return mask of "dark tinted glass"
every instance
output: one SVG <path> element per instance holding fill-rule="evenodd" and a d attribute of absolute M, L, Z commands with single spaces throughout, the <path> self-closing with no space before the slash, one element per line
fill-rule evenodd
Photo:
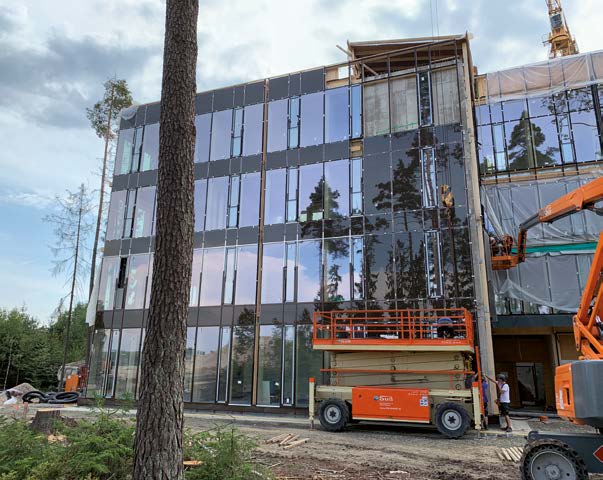
<path fill-rule="evenodd" d="M 282 326 L 276 325 L 260 325 L 258 372 L 257 389 L 257 405 L 274 406 L 280 406 L 281 402 L 281 364 L 283 349 L 283 330 Z"/>
<path fill-rule="evenodd" d="M 218 177 L 216 178 L 210 178 L 208 182 L 208 194 L 206 220 L 206 230 L 224 229 L 226 226 L 226 215 L 228 195 L 229 177 Z"/>
<path fill-rule="evenodd" d="M 325 256 L 326 265 L 325 266 L 325 301 L 332 302 L 338 302 L 350 299 L 350 269 L 349 240 L 346 238 L 330 238 L 324 240 Z"/>
<path fill-rule="evenodd" d="M 297 302 L 312 302 L 320 299 L 320 281 L 322 264 L 321 253 L 321 246 L 320 241 L 309 241 L 299 242 L 298 247 L 298 266 L 297 271 L 298 277 L 297 281 L 298 283 Z"/>
<path fill-rule="evenodd" d="M 302 147 L 320 144 L 323 143 L 323 92 L 318 92 L 312 94 L 301 96 L 301 123 L 300 146 Z"/>
<path fill-rule="evenodd" d="M 255 328 L 253 324 L 254 316 L 251 312 L 250 320 L 243 325 L 236 326 L 233 330 L 233 340 L 231 360 L 230 383 L 230 404 L 236 404 L 249 405 L 251 402 L 253 379 L 253 366 L 254 336 Z"/>
<path fill-rule="evenodd" d="M 207 162 L 209 159 L 210 142 L 211 120 L 211 113 L 200 115 L 195 117 L 196 136 L 195 151 L 195 163 Z"/>
<path fill-rule="evenodd" d="M 258 225 L 259 221 L 260 189 L 260 172 L 256 173 L 244 174 L 241 177 L 241 192 L 239 212 L 239 226 L 242 227 Z"/>
<path fill-rule="evenodd" d="M 365 294 L 367 299 L 372 300 L 382 300 L 388 298 L 394 298 L 393 285 L 394 287 L 393 266 L 392 237 L 390 233 L 376 236 L 366 236 L 364 240 L 365 256 Z"/>
<path fill-rule="evenodd" d="M 431 98 L 429 72 L 422 72 L 418 74 L 419 94 L 419 100 L 420 120 L 422 126 L 431 125 L 432 121 Z"/>
<path fill-rule="evenodd" d="M 243 156 L 259 154 L 262 150 L 263 116 L 263 104 L 254 105 L 245 107 L 245 115 L 244 119 L 245 123 L 244 127 Z"/>
<path fill-rule="evenodd" d="M 408 232 L 394 235 L 396 259 L 396 277 L 397 295 L 399 299 L 416 298 L 425 298 L 426 294 L 425 259 L 424 254 L 425 252 L 422 232 Z"/>
<path fill-rule="evenodd" d="M 324 196 L 324 204 L 325 218 L 335 218 L 343 216 L 349 216 L 349 196 L 350 192 L 349 175 L 349 170 L 350 166 L 348 160 L 341 160 L 337 161 L 324 163 L 325 173 Z"/>
<path fill-rule="evenodd" d="M 392 153 L 393 170 L 393 201 L 395 210 L 413 210 L 421 207 L 421 173 L 420 154 L 418 149 L 412 149 L 407 151 L 398 151 Z"/>
<path fill-rule="evenodd" d="M 348 99 L 349 91 L 348 87 L 343 87 L 325 91 L 325 143 L 345 140 L 349 138 L 349 116 Z"/>
<path fill-rule="evenodd" d="M 268 105 L 268 152 L 285 150 L 287 147 L 288 102 L 288 98 L 271 102 Z"/>
<path fill-rule="evenodd" d="M 513 170 L 530 168 L 534 168 L 534 156 L 532 148 L 532 140 L 530 128 L 530 123 L 526 118 L 518 121 L 505 122 L 505 130 L 509 168 Z"/>
<path fill-rule="evenodd" d="M 284 243 L 273 243 L 269 244 L 265 244 L 263 250 L 262 277 L 262 282 L 261 303 L 282 303 L 283 299 L 283 269 L 284 247 Z"/>
<path fill-rule="evenodd" d="M 299 217 L 300 221 L 320 220 L 323 215 L 323 164 L 314 164 L 312 165 L 306 165 L 299 168 Z"/>
<path fill-rule="evenodd" d="M 217 369 L 216 360 L 218 357 L 219 332 L 220 328 L 216 326 L 198 328 L 194 367 L 193 382 L 193 402 L 215 402 Z"/>
<path fill-rule="evenodd" d="M 140 162 L 140 171 L 154 170 L 158 168 L 159 142 L 159 123 L 155 124 L 147 125 L 144 128 L 144 133 L 141 157 Z"/>
<path fill-rule="evenodd" d="M 229 158 L 231 149 L 232 110 L 226 110 L 213 113 L 210 158 L 212 161 L 222 159 Z"/>
<path fill-rule="evenodd" d="M 285 223 L 285 202 L 286 180 L 286 169 L 278 169 L 276 170 L 270 170 L 266 172 L 265 216 L 265 223 L 270 224 Z"/>
<path fill-rule="evenodd" d="M 390 160 L 389 153 L 385 153 L 364 157 L 364 166 L 363 170 L 364 174 L 364 196 L 365 206 L 364 210 L 365 214 L 373 214 L 386 211 L 391 208 Z"/>
<path fill-rule="evenodd" d="M 207 192 L 207 180 L 195 180 L 194 203 L 195 229 L 196 232 L 204 230 L 205 211 Z"/>

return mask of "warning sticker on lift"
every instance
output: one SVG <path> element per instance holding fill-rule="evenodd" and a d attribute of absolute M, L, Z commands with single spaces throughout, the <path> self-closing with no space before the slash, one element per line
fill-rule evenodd
<path fill-rule="evenodd" d="M 424 395 L 425 396 L 421 396 L 420 401 L 420 406 L 422 407 L 426 407 L 429 405 L 428 400 L 428 396 Z"/>

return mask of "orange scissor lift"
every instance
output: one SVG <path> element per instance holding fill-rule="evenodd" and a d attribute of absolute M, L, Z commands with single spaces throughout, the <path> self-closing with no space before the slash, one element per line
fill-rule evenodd
<path fill-rule="evenodd" d="M 329 368 L 322 369 L 330 379 L 327 385 L 316 385 L 314 379 L 310 379 L 309 415 L 312 423 L 317 412 L 322 427 L 330 431 L 342 431 L 349 423 L 359 421 L 379 421 L 435 425 L 440 432 L 450 438 L 460 438 L 472 424 L 476 429 L 480 429 L 482 412 L 481 389 L 475 380 L 474 361 L 475 355 L 479 378 L 479 364 L 474 343 L 473 321 L 470 313 L 465 308 L 423 310 L 410 309 L 388 310 L 340 310 L 314 313 L 313 349 L 329 352 Z"/>

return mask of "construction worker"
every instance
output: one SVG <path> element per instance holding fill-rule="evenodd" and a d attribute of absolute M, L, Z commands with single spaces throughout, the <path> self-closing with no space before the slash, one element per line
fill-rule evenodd
<path fill-rule="evenodd" d="M 498 374 L 496 383 L 497 387 L 498 397 L 497 402 L 500 411 L 500 415 L 503 416 L 506 422 L 506 426 L 505 431 L 510 432 L 512 431 L 511 423 L 509 413 L 510 415 L 510 389 L 508 384 L 506 375 L 502 374 Z"/>

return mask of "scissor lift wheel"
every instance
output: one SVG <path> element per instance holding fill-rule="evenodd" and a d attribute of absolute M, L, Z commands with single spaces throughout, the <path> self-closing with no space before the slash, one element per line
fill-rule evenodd
<path fill-rule="evenodd" d="M 588 474 L 585 464 L 576 451 L 566 444 L 556 440 L 551 439 L 549 440 L 542 440 L 533 442 L 527 445 L 524 451 L 521 463 L 522 480 L 588 480 Z"/>
<path fill-rule="evenodd" d="M 330 398 L 321 402 L 319 412 L 319 419 L 322 426 L 327 430 L 333 432 L 337 432 L 343 430 L 350 420 L 350 413 L 349 408 L 345 401 L 335 398 Z"/>

